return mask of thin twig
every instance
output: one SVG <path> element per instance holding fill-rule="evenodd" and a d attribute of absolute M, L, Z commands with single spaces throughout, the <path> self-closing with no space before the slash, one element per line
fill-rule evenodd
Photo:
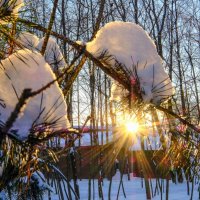
<path fill-rule="evenodd" d="M 52 29 L 55 18 L 55 15 L 58 3 L 58 0 L 54 0 L 53 10 L 52 11 L 48 27 L 43 43 L 41 51 L 41 54 L 44 55 L 45 53 L 45 52 L 48 42 L 50 35 L 50 33 Z"/>

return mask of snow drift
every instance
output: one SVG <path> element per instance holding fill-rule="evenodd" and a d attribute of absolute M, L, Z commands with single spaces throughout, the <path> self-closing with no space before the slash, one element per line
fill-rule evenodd
<path fill-rule="evenodd" d="M 24 50 L 20 50 L 10 56 L 6 59 L 1 61 L 0 66 L 0 125 L 5 123 L 8 118 L 15 107 L 21 94 L 25 88 L 30 88 L 34 91 L 39 89 L 56 78 L 50 67 L 45 61 L 43 57 L 39 53 L 35 52 L 34 53 L 27 49 Z M 21 139 L 23 140 L 27 138 L 30 132 L 30 129 L 36 126 L 40 125 L 44 125 L 53 131 L 63 128 L 69 128 L 69 123 L 67 117 L 67 108 L 62 92 L 57 83 L 54 83 L 51 87 L 47 89 L 40 94 L 32 98 L 28 101 L 26 106 L 23 111 L 18 117 L 12 128 L 11 132 Z"/>
<path fill-rule="evenodd" d="M 167 99 L 174 93 L 171 81 L 170 80 L 162 65 L 162 61 L 158 54 L 156 50 L 156 46 L 152 40 L 148 35 L 140 26 L 133 23 L 115 21 L 117 22 L 111 22 L 107 24 L 102 28 L 98 32 L 96 36 L 93 41 L 87 43 L 86 48 L 93 55 L 98 58 L 103 52 L 107 51 L 107 54 L 112 56 L 112 59 L 106 61 L 110 63 L 108 67 L 114 68 L 116 63 L 121 63 L 124 68 L 129 71 L 132 77 L 129 77 L 129 79 L 136 79 L 136 75 L 135 70 L 137 73 L 137 77 L 139 78 L 140 90 L 144 102 L 148 103 L 152 102 L 158 104 Z M 112 100 L 119 100 L 123 98 L 123 95 L 127 95 L 128 91 L 121 86 L 114 82 L 112 89 Z"/>

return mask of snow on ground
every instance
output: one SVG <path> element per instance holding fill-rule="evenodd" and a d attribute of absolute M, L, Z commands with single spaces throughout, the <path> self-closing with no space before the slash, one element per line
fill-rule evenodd
<path fill-rule="evenodd" d="M 103 52 L 107 51 L 108 55 L 113 56 L 113 59 L 108 59 L 107 62 L 114 68 L 116 63 L 118 62 L 124 65 L 124 68 L 126 68 L 132 73 L 132 77 L 129 77 L 133 85 L 135 84 L 135 80 L 136 76 L 134 68 L 136 69 L 140 84 L 140 88 L 144 102 L 152 102 L 158 104 L 170 96 L 174 93 L 171 81 L 170 80 L 162 65 L 162 61 L 157 52 L 156 47 L 153 41 L 145 31 L 140 26 L 133 23 L 116 21 L 107 24 L 102 28 L 98 32 L 94 40 L 86 44 L 86 49 L 96 57 L 100 56 Z M 116 100 L 121 99 L 120 95 L 123 95 L 118 92 L 122 90 L 114 83 L 112 91 Z M 124 91 L 123 94 L 127 94 Z"/>
<path fill-rule="evenodd" d="M 0 68 L 0 114 L 1 112 L 0 120 L 0 124 L 5 123 L 8 118 L 15 107 L 24 89 L 30 88 L 35 91 L 41 88 L 51 81 L 55 79 L 55 76 L 50 67 L 44 60 L 43 56 L 36 52 L 32 52 L 27 49 L 21 50 L 13 54 L 6 59 L 1 61 Z M 26 106 L 23 111 L 18 117 L 12 128 L 12 133 L 18 137 L 23 140 L 26 139 L 29 133 L 29 130 L 33 125 L 48 124 L 51 130 L 55 130 L 69 127 L 69 123 L 67 117 L 67 106 L 65 101 L 61 90 L 57 82 L 47 89 L 38 95 L 32 98 L 27 102 Z"/>
<path fill-rule="evenodd" d="M 6 193 L 3 191 L 1 191 L 0 194 L 0 200 L 6 200 Z"/>
<path fill-rule="evenodd" d="M 125 199 L 123 192 L 121 187 L 121 189 L 119 195 L 119 200 L 146 200 L 146 193 L 144 179 L 138 178 L 131 175 L 131 179 L 129 182 L 127 175 L 123 175 L 123 183 L 126 196 L 126 198 Z M 175 184 L 170 181 L 169 192 L 169 200 L 189 200 L 190 198 L 191 197 L 187 195 L 187 186 L 186 182 L 185 182 L 181 184 Z M 80 200 L 88 200 L 88 180 L 85 179 L 78 182 L 80 193 Z M 120 181 L 120 173 L 115 173 L 117 174 L 113 177 L 111 193 L 111 200 L 115 200 L 117 196 L 118 189 Z M 104 200 L 108 200 L 108 195 L 109 181 L 106 179 L 103 180 L 103 185 L 102 187 L 104 196 Z M 101 200 L 98 196 L 98 181 L 94 179 L 94 190 L 95 200 Z M 193 200 L 199 200 L 198 187 L 198 185 L 195 185 L 194 189 Z M 151 179 L 153 191 L 153 195 L 155 191 L 156 181 L 155 179 Z M 155 195 L 154 194 L 153 200 L 159 200 L 161 199 L 160 192 Z M 58 196 L 56 194 L 52 194 L 52 199 L 55 200 L 59 200 Z M 163 193 L 163 199 L 167 199 L 165 197 L 166 193 L 164 191 Z M 163 180 L 164 184 L 164 190 L 166 186 L 166 180 Z M 47 194 L 44 199 L 44 200 L 48 200 Z M 71 180 L 71 184 L 73 187 L 73 183 Z M 142 187 L 142 181 L 144 186 Z M 190 190 L 191 188 L 191 182 L 190 184 Z M 92 189 L 93 187 L 93 182 L 92 184 Z M 92 196 L 93 198 L 93 194 L 92 192 Z"/>

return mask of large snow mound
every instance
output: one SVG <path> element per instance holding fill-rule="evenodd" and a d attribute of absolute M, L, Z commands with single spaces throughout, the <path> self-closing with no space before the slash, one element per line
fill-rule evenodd
<path fill-rule="evenodd" d="M 48 41 L 48 43 L 46 49 L 45 54 L 44 56 L 47 63 L 51 66 L 54 71 L 58 71 L 58 70 L 67 66 L 66 62 L 65 61 L 62 53 L 56 41 L 51 37 L 50 37 Z M 41 51 L 44 42 L 44 38 L 42 38 L 39 42 L 36 48 L 37 48 L 37 50 Z"/>
<path fill-rule="evenodd" d="M 153 41 L 146 32 L 140 26 L 133 23 L 127 22 L 123 22 L 115 21 L 107 24 L 102 28 L 98 32 L 96 36 L 93 41 L 87 43 L 86 48 L 93 55 L 98 58 L 103 52 L 107 51 L 108 55 L 112 55 L 114 59 L 107 60 L 110 66 L 114 68 L 116 61 L 122 64 L 123 67 L 127 69 L 133 75 L 132 79 L 136 78 L 135 71 L 134 69 L 136 68 L 140 84 L 140 88 L 143 100 L 143 101 L 147 103 L 152 102 L 158 104 L 170 97 L 174 92 L 171 81 L 168 76 L 163 67 L 161 59 L 157 52 L 156 47 Z M 113 97 L 111 98 L 118 100 L 123 98 L 119 96 L 123 96 L 126 92 L 124 92 L 120 95 L 120 90 L 115 83 L 112 89 Z"/>
<path fill-rule="evenodd" d="M 10 56 L 6 59 L 1 61 L 0 66 L 0 125 L 6 122 L 8 118 L 18 102 L 18 99 L 25 88 L 30 88 L 34 91 L 39 89 L 44 86 L 48 83 L 56 78 L 49 65 L 45 61 L 41 54 L 26 49 L 24 50 L 20 50 Z M 58 83 L 54 83 L 51 87 L 47 89 L 40 94 L 32 98 L 27 102 L 26 106 L 23 111 L 18 117 L 12 128 L 11 132 L 14 133 L 18 137 L 23 140 L 27 138 L 29 134 L 30 129 L 35 126 L 40 125 L 48 125 L 49 129 L 53 131 L 64 128 L 68 128 L 70 125 L 67 118 L 67 107 L 61 90 L 59 87 Z"/>
<path fill-rule="evenodd" d="M 27 48 L 31 50 L 35 50 L 35 49 L 39 42 L 39 38 L 35 35 L 28 32 L 24 32 L 20 33 L 17 39 L 17 43 L 18 42 L 25 48 Z"/>

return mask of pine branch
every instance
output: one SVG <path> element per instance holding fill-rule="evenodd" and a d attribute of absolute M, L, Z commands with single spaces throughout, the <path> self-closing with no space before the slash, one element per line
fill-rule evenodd
<path fill-rule="evenodd" d="M 91 60 L 107 74 L 124 86 L 125 88 L 129 90 L 130 87 L 129 84 L 124 82 L 124 80 L 122 80 L 115 74 L 111 73 L 114 71 L 110 71 L 110 68 L 109 68 L 104 65 L 96 58 L 90 53 L 86 50 L 84 50 L 84 55 Z M 70 45 L 79 52 L 81 52 L 83 48 L 83 46 L 75 42 L 64 36 L 53 31 L 51 31 L 50 34 L 59 39 L 69 44 Z M 23 19 L 18 18 L 18 22 L 20 22 L 27 26 L 33 27 L 34 28 L 38 30 L 46 33 L 49 30 L 40 25 Z"/>
<path fill-rule="evenodd" d="M 17 118 L 23 107 L 25 106 L 26 102 L 30 96 L 31 92 L 31 89 L 25 89 L 22 94 L 14 110 L 11 114 L 10 116 L 3 127 L 0 130 L 1 134 L 0 141 L 0 147 L 1 145 L 3 140 L 8 133 L 10 129 L 13 125 Z"/>
<path fill-rule="evenodd" d="M 21 97 L 20 97 L 18 102 L 14 110 L 11 114 L 4 126 L 3 125 L 0 129 L 1 136 L 2 135 L 0 139 L 0 147 L 2 143 L 2 142 L 6 135 L 11 139 L 13 140 L 13 139 L 19 143 L 22 143 L 19 139 L 15 137 L 11 134 L 9 132 L 21 111 L 22 109 L 25 105 L 27 100 L 41 93 L 50 87 L 56 82 L 62 78 L 67 72 L 74 64 L 79 57 L 80 57 L 84 50 L 84 47 L 81 52 L 74 58 L 69 68 L 68 68 L 59 76 L 54 80 L 50 82 L 43 87 L 37 90 L 32 92 L 31 89 L 25 89 L 22 93 Z M 56 132 L 50 136 L 51 138 L 62 133 L 64 131 Z M 49 137 L 45 139 L 45 140 L 49 139 Z"/>
<path fill-rule="evenodd" d="M 86 50 L 85 49 L 84 54 L 87 57 L 91 60 L 107 74 L 117 81 L 127 89 L 130 91 L 130 84 L 127 83 L 122 80 L 117 76 L 114 74 L 112 74 L 110 70 L 106 67 L 96 58 L 90 53 Z M 200 133 L 200 130 L 186 120 L 185 120 L 172 111 L 161 106 L 152 105 L 154 106 L 159 110 L 163 111 L 163 112 L 168 114 L 174 117 L 185 124 L 186 124 L 193 130 L 198 133 Z M 82 46 L 66 37 L 53 31 L 51 31 L 50 34 L 63 41 L 66 42 L 74 48 L 79 52 L 81 51 L 82 47 Z M 43 32 L 47 32 L 48 30 L 40 25 L 23 19 L 18 18 L 18 22 L 20 22 L 27 26 L 30 26 L 38 30 Z"/>
<path fill-rule="evenodd" d="M 177 119 L 181 122 L 189 127 L 193 130 L 198 133 L 200 133 L 200 129 L 195 126 L 189 122 L 178 115 L 172 111 L 168 109 L 158 105 L 156 106 L 154 105 L 156 109 L 157 109 L 164 112 L 165 113 L 166 113 L 172 116 Z"/>

